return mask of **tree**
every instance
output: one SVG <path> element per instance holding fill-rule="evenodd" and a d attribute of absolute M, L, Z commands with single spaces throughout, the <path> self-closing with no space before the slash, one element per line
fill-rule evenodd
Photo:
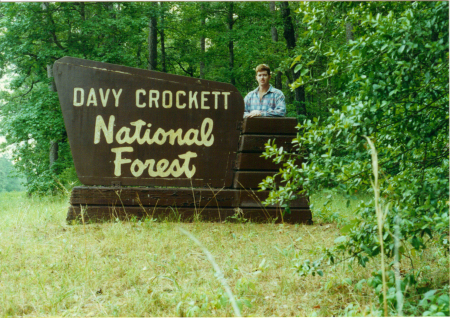
<path fill-rule="evenodd" d="M 158 30 L 157 29 L 157 25 L 158 19 L 156 11 L 157 7 L 157 2 L 152 2 L 151 5 L 153 6 L 155 10 L 151 11 L 151 15 L 149 21 L 149 33 L 148 42 L 149 60 L 149 64 L 148 69 L 151 70 L 157 70 L 157 34 Z"/>
<path fill-rule="evenodd" d="M 291 61 L 285 61 L 286 54 L 294 54 L 303 47 L 297 44 L 289 53 L 286 40 L 282 37 L 274 41 L 271 31 L 284 30 L 280 3 L 256 2 L 162 2 L 158 5 L 154 2 L 95 3 L 75 2 L 49 3 L 2 3 L 0 21 L 0 70 L 12 78 L 10 88 L 13 93 L 3 92 L 0 97 L 0 115 L 4 118 L 1 123 L 0 132 L 7 136 L 7 143 L 16 145 L 15 166 L 27 176 L 29 191 L 52 192 L 60 188 L 58 182 L 65 180 L 76 180 L 68 142 L 56 93 L 48 90 L 53 82 L 48 76 L 48 67 L 64 55 L 123 65 L 224 82 L 233 83 L 244 96 L 256 86 L 254 70 L 255 66 L 267 62 L 276 75 L 276 86 L 281 84 L 291 72 L 289 68 Z M 317 114 L 307 102 L 307 117 Z M 300 25 L 298 19 L 292 19 L 292 27 L 298 30 Z M 290 8 L 295 11 L 301 4 L 289 3 Z M 288 87 L 284 86 L 284 92 L 288 98 L 291 94 Z M 293 110 L 293 102 L 289 101 L 289 108 Z"/>
<path fill-rule="evenodd" d="M 11 93 L 2 91 L 0 114 L 3 117 L 0 128 L 8 143 L 15 145 L 14 159 L 16 168 L 26 176 L 28 181 L 28 190 L 32 192 L 41 192 L 54 191 L 60 188 L 59 183 L 74 169 L 56 92 L 47 90 L 53 79 L 48 78 L 47 68 L 56 60 L 66 55 L 132 66 L 142 65 L 141 60 L 135 58 L 136 46 L 141 44 L 141 34 L 135 34 L 136 29 L 142 30 L 145 22 L 139 10 L 140 4 L 125 3 L 112 5 L 104 3 L 87 4 L 83 3 L 1 3 L 2 15 L 0 19 L 0 26 L 3 31 L 0 37 L 0 69 L 4 72 L 8 71 L 13 78 L 10 84 Z M 52 158 L 53 162 L 50 169 L 49 148 L 54 150 Z"/>
<path fill-rule="evenodd" d="M 384 252 L 389 258 L 394 256 L 396 238 L 394 229 L 398 229 L 401 246 L 399 250 L 400 257 L 410 257 L 411 251 L 423 251 L 434 241 L 448 251 L 448 230 L 449 224 L 448 203 L 449 181 L 448 115 L 449 91 L 448 65 L 449 57 L 448 2 L 380 3 L 317 3 L 304 4 L 300 13 L 308 27 L 307 34 L 313 44 L 302 52 L 308 57 L 307 51 L 314 53 L 316 60 L 304 59 L 300 55 L 293 60 L 292 67 L 302 74 L 291 87 L 314 85 L 318 83 L 332 83 L 338 92 L 329 102 L 329 116 L 303 121 L 299 126 L 299 135 L 293 140 L 297 145 L 297 153 L 278 151 L 274 143 L 267 147 L 266 156 L 285 164 L 278 174 L 282 181 L 277 188 L 272 177 L 266 179 L 262 188 L 274 188 L 266 203 L 280 203 L 285 205 L 300 193 L 308 194 L 325 189 L 339 189 L 346 192 L 349 197 L 356 192 L 370 192 L 372 164 L 364 135 L 373 140 L 378 152 L 379 162 L 381 203 L 388 211 L 384 224 Z M 381 252 L 377 232 L 377 222 L 372 204 L 361 204 L 354 219 L 342 231 L 344 235 L 336 246 L 322 256 L 334 262 L 347 258 L 364 266 Z M 323 28 L 316 23 L 327 19 L 341 28 L 334 29 L 341 45 L 329 45 L 318 31 Z M 403 278 L 403 292 L 406 285 L 415 288 L 419 279 L 418 272 L 412 268 Z M 318 261 L 300 266 L 299 273 L 317 273 L 322 264 Z M 328 59 L 326 70 L 321 73 L 311 71 L 311 67 L 320 56 Z M 346 40 L 346 22 L 353 24 L 354 40 Z M 299 154 L 304 157 L 304 163 L 299 167 L 295 160 Z M 375 288 L 378 284 L 377 273 L 370 282 Z M 341 13 L 328 16 L 327 12 Z M 390 299 L 391 304 L 395 305 L 396 299 Z M 410 304 L 409 311 L 417 308 Z"/>
<path fill-rule="evenodd" d="M 271 33 L 272 41 L 276 43 L 277 41 L 278 43 L 278 31 L 276 26 L 275 21 L 272 22 Z M 281 79 L 282 73 L 278 70 L 275 74 L 275 88 L 282 90 L 282 83 Z M 273 19 L 271 20 L 276 20 L 276 6 L 275 1 L 271 1 L 269 4 Z"/>
<path fill-rule="evenodd" d="M 284 31 L 283 32 L 284 38 L 286 39 L 287 47 L 288 51 L 292 51 L 296 46 L 295 32 L 294 25 L 292 21 L 290 8 L 288 2 L 281 2 L 281 10 L 282 14 Z M 295 96 L 297 115 L 301 115 L 306 116 L 307 112 L 305 102 L 305 88 L 302 86 L 297 86 L 294 90 Z M 298 72 L 291 71 L 291 75 L 295 81 L 299 76 Z"/>

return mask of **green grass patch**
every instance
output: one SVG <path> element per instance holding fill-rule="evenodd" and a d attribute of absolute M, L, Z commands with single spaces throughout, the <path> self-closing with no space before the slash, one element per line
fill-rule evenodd
<path fill-rule="evenodd" d="M 325 223 L 334 223 L 341 224 L 351 220 L 355 217 L 356 210 L 361 202 L 369 203 L 373 198 L 373 194 L 361 193 L 356 193 L 349 197 L 342 193 L 332 190 L 326 190 L 310 196 L 311 207 L 314 222 Z"/>
<path fill-rule="evenodd" d="M 180 226 L 193 234 L 212 254 L 231 288 L 244 316 L 328 316 L 348 314 L 377 314 L 371 308 L 377 296 L 369 289 L 358 289 L 357 282 L 370 276 L 375 267 L 362 268 L 345 263 L 326 270 L 324 276 L 299 277 L 294 270 L 297 263 L 306 259 L 314 259 L 324 248 L 332 246 L 334 241 L 340 234 L 336 223 L 308 225 L 205 223 L 200 222 L 186 223 L 144 221 L 78 225 L 67 225 L 65 220 L 69 201 L 64 197 L 29 198 L 23 193 L 0 193 L 0 316 L 233 316 L 234 312 L 223 287 L 215 276 L 214 270 L 200 248 L 180 231 Z M 436 254 L 420 255 L 431 268 L 433 283 L 448 276 L 448 259 Z M 336 196 L 336 207 L 343 200 Z M 313 198 L 313 203 L 320 203 L 320 198 Z M 342 213 L 352 213 L 342 207 Z"/>

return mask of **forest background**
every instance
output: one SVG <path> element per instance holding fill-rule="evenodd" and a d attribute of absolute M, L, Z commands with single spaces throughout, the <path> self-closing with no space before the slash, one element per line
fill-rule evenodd
<path fill-rule="evenodd" d="M 268 63 L 276 72 L 274 85 L 285 92 L 291 113 L 295 115 L 294 100 L 300 100 L 305 108 L 306 98 L 305 93 L 295 97 L 288 86 L 297 77 L 289 67 L 288 56 L 293 56 L 298 34 L 298 20 L 293 13 L 300 4 L 249 2 L 226 3 L 211 2 L 91 3 L 13 3 L 0 5 L 1 50 L 0 63 L 1 74 L 10 77 L 10 91 L 2 91 L 1 134 L 8 140 L 3 146 L 14 145 L 14 160 L 16 168 L 27 177 L 26 187 L 30 193 L 50 193 L 61 191 L 60 183 L 67 187 L 78 183 L 74 169 L 57 96 L 48 75 L 48 67 L 64 55 L 193 77 L 230 83 L 236 86 L 244 96 L 250 90 L 255 88 L 254 69 L 258 63 Z M 310 114 L 316 113 L 319 108 L 311 107 Z M 304 108 L 302 114 L 307 115 Z"/>
<path fill-rule="evenodd" d="M 27 192 L 38 194 L 53 194 L 66 191 L 78 183 L 50 69 L 54 61 L 64 56 L 69 56 L 230 83 L 236 86 L 243 96 L 256 87 L 253 68 L 260 63 L 268 63 L 273 71 L 272 85 L 283 90 L 286 96 L 288 115 L 298 117 L 299 133 L 294 142 L 298 145 L 296 153 L 287 153 L 273 144 L 267 146 L 266 156 L 285 163 L 279 174 L 284 182 L 280 186 L 268 177 L 260 186 L 274 191 L 268 201 L 280 203 L 289 211 L 289 201 L 301 193 L 308 195 L 329 189 L 338 190 L 349 200 L 357 193 L 375 194 L 376 201 L 361 204 L 353 217 L 342 224 L 342 234 L 333 248 L 324 250 L 323 258 L 298 264 L 297 268 L 300 275 L 321 274 L 325 262 L 354 261 L 363 266 L 381 254 L 392 260 L 396 257 L 413 259 L 415 254 L 434 246 L 448 254 L 449 135 L 449 13 L 448 2 L 121 2 L 0 3 L 0 71 L 10 79 L 9 89 L 0 92 L 0 134 L 6 137 L 3 147 L 14 147 L 12 157 L 16 170 L 25 177 Z M 412 286 L 432 304 L 436 314 L 448 307 L 448 285 L 432 290 L 423 287 L 422 274 L 412 265 L 402 274 L 393 261 L 388 264 L 389 294 L 381 297 L 397 309 L 400 301 L 395 292 L 408 290 Z M 386 273 L 379 271 L 369 283 L 381 291 Z M 378 152 L 379 164 L 373 165 L 369 143 L 364 136 L 368 136 Z M 375 213 L 374 202 L 385 211 L 380 220 Z M 380 178 L 371 183 L 373 170 L 377 165 Z M 305 158 L 300 167 L 295 160 L 299 155 Z M 402 276 L 402 284 L 396 286 L 394 279 Z M 385 230 L 381 242 L 378 233 L 381 227 Z"/>

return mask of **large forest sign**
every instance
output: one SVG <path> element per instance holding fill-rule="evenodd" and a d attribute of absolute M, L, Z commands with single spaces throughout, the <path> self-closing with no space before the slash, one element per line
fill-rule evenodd
<path fill-rule="evenodd" d="M 236 126 L 242 119 L 244 108 L 243 98 L 234 86 L 228 84 L 80 59 L 69 57 L 65 57 L 55 62 L 53 70 L 70 145 L 78 177 L 84 185 L 126 185 L 230 187 L 232 183 L 233 167 L 240 133 Z"/>

